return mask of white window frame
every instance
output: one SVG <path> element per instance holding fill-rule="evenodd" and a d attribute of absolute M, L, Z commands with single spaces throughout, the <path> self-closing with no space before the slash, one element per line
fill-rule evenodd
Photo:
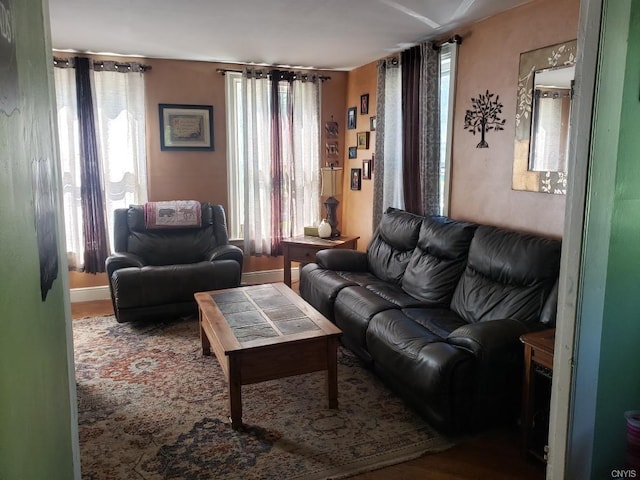
<path fill-rule="evenodd" d="M 455 95 L 458 45 L 454 43 L 449 43 L 442 46 L 440 50 L 440 98 L 441 132 L 440 185 L 440 210 L 442 215 L 448 216 L 450 207 L 451 175 L 452 155 L 453 133 L 453 122 L 455 103 Z M 443 95 L 444 86 L 444 82 L 447 83 L 448 91 L 448 95 Z"/>

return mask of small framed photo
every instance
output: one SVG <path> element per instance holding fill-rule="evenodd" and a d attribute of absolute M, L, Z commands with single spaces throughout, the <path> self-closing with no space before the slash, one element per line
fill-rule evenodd
<path fill-rule="evenodd" d="M 357 147 L 353 146 L 348 148 L 348 157 L 349 159 L 353 159 L 357 158 Z"/>
<path fill-rule="evenodd" d="M 357 121 L 356 123 L 357 113 L 357 107 L 349 107 L 347 113 L 347 129 L 352 130 L 352 129 L 356 129 Z"/>
<path fill-rule="evenodd" d="M 357 148 L 360 149 L 369 149 L 370 132 L 366 131 L 364 132 L 358 132 L 357 135 Z"/>
<path fill-rule="evenodd" d="M 352 168 L 351 171 L 351 177 L 350 186 L 351 190 L 361 190 L 361 182 L 362 170 L 359 168 Z"/>
<path fill-rule="evenodd" d="M 364 115 L 368 114 L 369 110 L 369 94 L 364 94 L 360 96 L 361 108 L 360 114 Z"/>
<path fill-rule="evenodd" d="M 332 158 L 336 158 L 338 155 L 338 143 L 336 142 L 328 142 L 326 145 L 326 149 L 327 157 Z"/>
<path fill-rule="evenodd" d="M 178 151 L 193 150 L 214 150 L 213 133 L 213 107 L 204 105 L 159 104 L 159 119 L 161 146 L 161 150 L 165 151 L 172 150 Z"/>
<path fill-rule="evenodd" d="M 327 139 L 328 138 L 337 138 L 339 130 L 338 123 L 332 120 L 333 121 L 327 121 L 325 125 L 325 130 Z"/>
<path fill-rule="evenodd" d="M 371 160 L 366 159 L 368 160 L 363 160 L 362 169 L 362 179 L 366 180 L 370 180 L 371 178 Z"/>
<path fill-rule="evenodd" d="M 370 119 L 370 131 L 372 131 L 372 132 L 376 130 L 376 116 L 371 116 Z"/>

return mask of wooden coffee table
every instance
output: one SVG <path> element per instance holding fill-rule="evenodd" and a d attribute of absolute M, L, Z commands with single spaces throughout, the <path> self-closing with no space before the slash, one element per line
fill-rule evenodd
<path fill-rule="evenodd" d="M 242 409 L 241 386 L 294 375 L 326 370 L 329 408 L 337 408 L 337 349 L 340 330 L 283 283 L 242 287 L 194 294 L 199 307 L 200 332 L 203 355 L 210 355 L 213 350 L 223 370 L 228 383 L 231 425 L 234 430 L 242 427 Z"/>

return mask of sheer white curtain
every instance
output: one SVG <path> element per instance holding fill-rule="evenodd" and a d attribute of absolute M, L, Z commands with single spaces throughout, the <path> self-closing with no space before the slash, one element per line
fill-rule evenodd
<path fill-rule="evenodd" d="M 292 104 L 292 154 L 288 158 L 289 164 L 284 170 L 291 172 L 288 187 L 290 197 L 288 202 L 291 213 L 291 220 L 289 228 L 285 232 L 286 236 L 303 235 L 304 227 L 317 223 L 320 209 L 320 163 L 319 159 L 320 143 L 320 90 L 318 81 L 293 81 L 292 86 L 291 98 Z"/>
<path fill-rule="evenodd" d="M 245 253 L 255 255 L 269 255 L 279 253 L 273 251 L 274 241 L 274 223 L 280 222 L 279 228 L 283 237 L 303 234 L 304 226 L 316 223 L 320 212 L 320 159 L 319 155 L 320 119 L 320 91 L 319 80 L 314 77 L 309 80 L 280 81 L 277 88 L 280 114 L 278 118 L 280 138 L 274 138 L 275 132 L 271 129 L 272 113 L 271 101 L 272 87 L 266 71 L 244 67 L 240 91 L 240 113 L 232 128 L 236 131 L 234 145 L 229 151 L 236 151 L 238 180 L 242 178 L 244 190 L 242 206 L 232 204 L 237 195 L 231 195 L 232 209 L 243 208 L 243 228 Z M 276 192 L 274 185 L 275 178 L 272 151 L 272 142 L 280 142 L 282 182 Z M 279 194 L 281 200 L 282 210 L 275 213 L 272 199 Z M 227 85 L 228 90 L 234 84 L 230 81 Z"/>
<path fill-rule="evenodd" d="M 113 213 L 116 208 L 125 208 L 132 204 L 140 204 L 147 201 L 146 155 L 145 132 L 145 102 L 143 73 L 139 72 L 100 71 L 94 73 L 97 136 L 99 140 L 100 154 L 102 165 L 109 244 L 113 251 Z"/>
<path fill-rule="evenodd" d="M 116 62 L 104 62 L 105 71 L 92 71 L 92 84 L 97 130 L 96 134 L 101 164 L 109 244 L 113 251 L 113 212 L 115 208 L 126 207 L 130 204 L 144 203 L 147 199 L 145 129 L 144 84 L 143 73 L 128 70 L 124 73 L 115 70 Z M 82 270 L 83 266 L 84 248 L 82 217 L 80 158 L 75 73 L 74 68 L 54 68 L 54 75 L 56 94 L 59 137 L 63 183 L 63 194 L 67 251 L 70 268 Z"/>
<path fill-rule="evenodd" d="M 84 256 L 84 249 L 81 196 L 79 141 L 75 73 L 72 68 L 54 68 L 54 76 L 56 95 L 58 128 L 63 189 L 63 198 L 65 221 L 65 232 L 68 261 L 70 268 L 81 269 Z"/>
<path fill-rule="evenodd" d="M 454 42 L 442 46 L 440 50 L 440 147 L 440 213 L 444 215 L 449 215 L 450 191 L 450 180 L 452 153 L 453 125 L 453 113 L 455 98 L 458 48 L 460 44 Z"/>
<path fill-rule="evenodd" d="M 270 119 L 270 90 L 269 81 L 266 76 L 256 76 L 255 71 L 251 69 L 245 68 L 242 77 L 241 89 L 242 103 L 242 113 L 240 121 L 244 131 L 240 131 L 242 147 L 238 157 L 240 169 L 244 174 L 244 252 L 258 255 L 271 253 L 271 200 L 272 194 L 270 140 L 271 136 Z"/>

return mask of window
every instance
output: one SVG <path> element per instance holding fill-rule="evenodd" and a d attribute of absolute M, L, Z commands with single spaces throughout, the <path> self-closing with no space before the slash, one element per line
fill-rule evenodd
<path fill-rule="evenodd" d="M 455 82 L 455 72 L 457 44 L 446 44 L 439 48 L 439 53 L 434 55 L 431 44 L 422 44 L 421 67 L 437 75 L 433 82 L 422 76 L 419 83 L 420 102 L 424 102 L 423 109 L 416 115 L 425 126 L 417 137 L 410 127 L 403 124 L 403 77 L 411 78 L 416 72 L 416 66 L 411 63 L 410 57 L 391 57 L 378 62 L 378 75 L 382 80 L 378 87 L 378 96 L 383 99 L 377 116 L 384 122 L 383 133 L 378 133 L 376 139 L 383 162 L 384 178 L 375 181 L 374 226 L 379 222 L 380 215 L 389 207 L 412 209 L 415 213 L 430 212 L 444 215 L 448 214 L 449 194 L 449 176 L 451 161 L 452 128 Z M 403 144 L 407 139 L 421 145 L 416 145 L 421 164 L 412 181 L 421 182 L 421 190 L 423 197 L 416 200 L 414 192 L 405 192 L 407 169 L 403 164 L 407 155 L 403 150 Z M 432 98 L 439 107 L 439 119 L 427 106 Z M 437 129 L 427 126 L 434 123 L 439 127 L 439 135 L 429 135 Z M 422 204 L 422 208 L 416 208 L 415 204 Z"/>
<path fill-rule="evenodd" d="M 273 84 L 267 72 L 247 70 L 245 74 L 226 72 L 229 195 L 228 228 L 231 239 L 244 239 L 245 254 L 278 254 L 280 238 L 303 234 L 303 226 L 317 223 L 320 213 L 320 161 L 319 154 L 320 82 L 315 75 L 298 76 L 292 72 L 280 72 L 287 78 L 279 80 L 277 85 L 278 99 L 277 112 L 271 101 Z"/>
<path fill-rule="evenodd" d="M 245 182 L 244 169 L 240 168 L 241 160 L 244 156 L 244 144 L 241 134 L 245 129 L 243 122 L 242 108 L 241 73 L 227 72 L 226 77 L 227 132 L 227 155 L 229 184 L 228 189 L 229 193 L 228 226 L 229 235 L 231 239 L 244 239 L 244 186 Z"/>
<path fill-rule="evenodd" d="M 101 71 L 91 71 L 96 130 L 94 134 L 97 145 L 104 196 L 104 217 L 106 221 L 107 240 L 113 251 L 113 211 L 131 204 L 144 203 L 147 199 L 144 83 L 142 71 L 117 69 L 115 62 L 103 62 Z M 65 222 L 65 231 L 69 268 L 82 270 L 84 266 L 85 241 L 83 227 L 81 156 L 75 72 L 74 68 L 54 68 L 56 94 Z M 68 66 L 73 63 L 62 61 L 63 65 Z"/>
<path fill-rule="evenodd" d="M 455 92 L 455 73 L 457 53 L 457 44 L 448 43 L 442 46 L 440 50 L 440 168 L 440 176 L 439 180 L 440 190 L 440 215 L 448 215 L 450 188 L 451 152 L 452 146 L 452 130 L 453 112 Z"/>

